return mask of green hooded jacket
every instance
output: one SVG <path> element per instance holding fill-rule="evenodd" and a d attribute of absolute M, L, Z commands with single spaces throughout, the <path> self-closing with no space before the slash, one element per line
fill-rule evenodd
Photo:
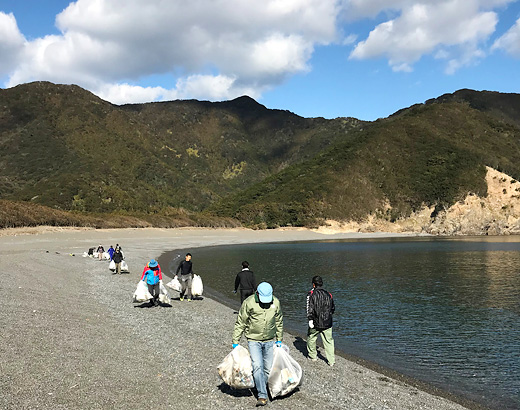
<path fill-rule="evenodd" d="M 274 296 L 271 304 L 265 309 L 261 307 L 256 293 L 244 300 L 241 307 L 234 327 L 232 343 L 238 344 L 243 333 L 248 341 L 269 341 L 276 338 L 276 341 L 282 341 L 283 335 L 283 316 L 279 300 Z"/>

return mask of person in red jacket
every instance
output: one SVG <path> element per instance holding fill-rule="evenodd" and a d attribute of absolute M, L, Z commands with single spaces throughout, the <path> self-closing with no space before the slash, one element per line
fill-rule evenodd
<path fill-rule="evenodd" d="M 153 306 L 158 306 L 158 300 L 160 292 L 160 285 L 162 282 L 162 274 L 160 266 L 156 260 L 152 259 L 145 267 L 142 274 L 141 281 L 147 282 L 148 290 L 153 297 L 152 302 Z"/>

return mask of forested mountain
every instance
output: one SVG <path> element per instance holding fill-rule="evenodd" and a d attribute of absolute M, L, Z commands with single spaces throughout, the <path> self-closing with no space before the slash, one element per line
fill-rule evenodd
<path fill-rule="evenodd" d="M 220 103 L 185 101 L 115 106 L 76 86 L 36 82 L 0 91 L 0 163 L 3 171 L 0 181 L 0 198 L 5 199 L 30 201 L 66 210 L 101 211 L 142 211 L 157 210 L 169 206 L 201 210 L 228 194 L 244 188 L 294 163 L 310 158 L 327 146 L 340 140 L 361 122 L 354 119 L 327 121 L 323 119 L 305 119 L 286 111 L 270 110 L 247 97 Z"/>
<path fill-rule="evenodd" d="M 129 213 L 133 212 L 160 213 L 172 207 L 236 218 L 244 224 L 255 226 L 314 225 L 325 219 L 356 220 L 372 213 L 391 220 L 408 214 L 424 205 L 436 207 L 436 211 L 454 203 L 469 193 L 486 195 L 485 165 L 520 179 L 520 95 L 462 90 L 399 111 L 388 118 L 370 122 L 349 118 L 302 118 L 288 111 L 270 110 L 248 97 L 214 103 L 191 100 L 115 106 L 76 86 L 36 82 L 0 91 L 0 199 L 29 201 L 58 209 L 91 212 Z"/>

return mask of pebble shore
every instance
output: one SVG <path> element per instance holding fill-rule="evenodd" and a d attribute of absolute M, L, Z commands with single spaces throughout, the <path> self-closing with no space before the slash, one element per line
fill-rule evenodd
<path fill-rule="evenodd" d="M 0 268 L 4 276 L 0 289 L 0 409 L 139 409 L 146 408 L 241 409 L 254 408 L 256 400 L 249 390 L 232 390 L 219 379 L 216 368 L 231 348 L 231 334 L 236 317 L 235 310 L 206 296 L 191 302 L 179 301 L 177 292 L 171 291 L 172 307 L 148 308 L 130 301 L 145 264 L 167 251 L 213 245 L 291 240 L 331 239 L 332 236 L 304 230 L 251 231 L 242 229 L 126 229 L 122 230 L 74 230 L 52 231 L 35 234 L 0 235 Z M 269 403 L 271 409 L 335 409 L 456 410 L 481 407 L 463 400 L 454 401 L 402 379 L 371 369 L 339 355 L 334 368 L 329 368 L 324 360 L 313 362 L 306 360 L 304 342 L 300 337 L 285 332 L 284 342 L 304 370 L 304 382 L 297 392 Z M 84 252 L 100 243 L 105 246 L 121 244 L 130 270 L 129 274 L 113 275 L 108 268 L 108 262 L 81 257 Z M 334 236 L 334 238 L 354 237 L 350 233 Z"/>

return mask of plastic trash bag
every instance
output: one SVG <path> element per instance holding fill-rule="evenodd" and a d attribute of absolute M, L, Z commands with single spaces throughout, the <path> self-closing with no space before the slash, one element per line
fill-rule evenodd
<path fill-rule="evenodd" d="M 181 292 L 182 288 L 177 276 L 175 276 L 171 281 L 166 284 L 166 286 L 178 292 Z"/>
<path fill-rule="evenodd" d="M 239 345 L 228 354 L 217 368 L 219 375 L 226 384 L 235 389 L 246 389 L 254 387 L 254 382 L 252 370 L 252 363 L 248 350 Z"/>
<path fill-rule="evenodd" d="M 109 253 L 107 252 L 103 252 L 102 254 L 102 258 L 106 260 L 110 260 L 111 258 Z"/>
<path fill-rule="evenodd" d="M 145 302 L 153 298 L 153 297 L 148 290 L 148 288 L 145 282 L 143 281 L 139 281 L 139 282 L 133 296 L 133 302 L 136 303 L 140 303 Z"/>
<path fill-rule="evenodd" d="M 192 283 L 191 291 L 193 296 L 198 296 L 202 295 L 203 291 L 203 285 L 201 277 L 198 275 L 194 274 L 193 276 Z"/>
<path fill-rule="evenodd" d="M 127 264 L 126 261 L 123 260 L 121 263 L 121 272 L 129 272 L 129 269 Z"/>
<path fill-rule="evenodd" d="M 114 261 L 112 260 L 109 264 L 109 270 L 114 271 L 116 270 L 116 265 Z"/>
<path fill-rule="evenodd" d="M 282 347 L 274 347 L 273 358 L 273 364 L 268 379 L 268 385 L 271 397 L 283 396 L 293 391 L 301 382 L 303 373 L 300 365 L 289 355 L 289 349 L 286 345 L 282 345 Z"/>
<path fill-rule="evenodd" d="M 171 300 L 168 293 L 166 288 L 165 287 L 161 282 L 160 284 L 160 291 L 159 296 L 158 298 L 161 303 L 166 304 L 171 304 Z"/>

